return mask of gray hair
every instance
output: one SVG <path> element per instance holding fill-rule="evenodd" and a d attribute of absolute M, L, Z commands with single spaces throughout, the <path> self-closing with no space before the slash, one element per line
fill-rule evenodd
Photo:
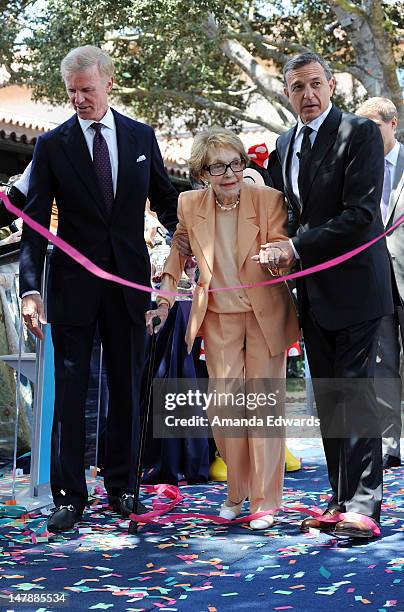
<path fill-rule="evenodd" d="M 231 129 L 215 126 L 204 130 L 196 134 L 193 141 L 189 162 L 190 173 L 194 178 L 199 179 L 203 176 L 204 167 L 209 153 L 212 149 L 223 147 L 229 147 L 233 148 L 237 151 L 247 164 L 249 159 L 244 146 L 241 140 Z"/>
<path fill-rule="evenodd" d="M 295 70 L 307 65 L 315 62 L 320 64 L 323 68 L 328 81 L 333 77 L 332 71 L 329 65 L 325 59 L 317 53 L 311 52 L 304 52 L 289 59 L 284 66 L 283 71 L 283 76 L 285 85 L 287 85 L 287 75 L 290 71 Z"/>
<path fill-rule="evenodd" d="M 358 115 L 367 117 L 370 113 L 371 114 L 377 113 L 380 117 L 384 123 L 388 123 L 394 118 L 398 118 L 398 112 L 396 107 L 394 103 L 389 99 L 382 97 L 372 97 L 367 100 L 357 109 L 356 114 Z"/>
<path fill-rule="evenodd" d="M 61 70 L 62 78 L 65 79 L 68 74 L 76 73 L 85 70 L 94 66 L 97 66 L 100 74 L 108 78 L 112 77 L 114 73 L 114 63 L 110 56 L 100 48 L 92 45 L 87 45 L 75 48 L 68 53 L 63 59 L 61 63 Z"/>

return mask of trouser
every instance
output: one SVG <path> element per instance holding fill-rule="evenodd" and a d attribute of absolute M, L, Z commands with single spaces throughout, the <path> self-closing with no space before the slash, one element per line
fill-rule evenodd
<path fill-rule="evenodd" d="M 335 331 L 326 330 L 319 325 L 309 305 L 303 311 L 302 321 L 303 333 L 313 384 L 317 408 L 320 420 L 329 479 L 332 490 L 332 496 L 329 502 L 329 508 L 338 508 L 342 511 L 360 513 L 379 521 L 382 497 L 382 470 L 381 437 L 374 435 L 367 437 L 355 435 L 339 437 L 332 437 L 333 428 L 344 427 L 343 419 L 354 422 L 355 427 L 359 424 L 369 425 L 369 431 L 377 431 L 380 418 L 373 382 L 375 367 L 377 340 L 380 319 L 370 320 Z M 345 391 L 344 380 L 348 383 Z M 329 385 L 322 379 L 329 380 Z"/>
<path fill-rule="evenodd" d="M 106 367 L 109 392 L 109 400 L 105 444 L 104 483 L 109 494 L 119 495 L 133 490 L 136 470 L 140 424 L 140 389 L 144 360 L 145 326 L 133 323 L 129 315 L 121 288 L 106 282 L 103 298 L 96 320 L 90 324 L 77 326 L 52 324 L 52 333 L 55 361 L 55 399 L 51 455 L 51 487 L 55 504 L 72 504 L 82 509 L 87 501 L 84 458 L 85 450 L 85 410 L 91 354 L 96 326 L 98 324 Z"/>
<path fill-rule="evenodd" d="M 286 371 L 286 352 L 272 356 L 253 312 L 230 314 L 223 314 L 207 311 L 203 326 L 206 363 L 210 379 L 232 379 L 245 380 L 257 378 L 262 379 L 284 379 Z M 246 427 L 243 437 L 227 437 L 218 435 L 213 428 L 215 441 L 220 454 L 227 465 L 228 500 L 237 503 L 249 496 L 251 513 L 275 508 L 281 506 L 285 458 L 285 439 L 267 436 L 254 438 Z"/>
<path fill-rule="evenodd" d="M 382 441 L 383 453 L 400 458 L 401 416 L 402 382 L 400 374 L 400 356 L 401 352 L 399 323 L 397 313 L 382 318 L 379 330 L 375 375 L 375 385 L 377 398 L 382 416 L 382 429 L 383 437 Z"/>

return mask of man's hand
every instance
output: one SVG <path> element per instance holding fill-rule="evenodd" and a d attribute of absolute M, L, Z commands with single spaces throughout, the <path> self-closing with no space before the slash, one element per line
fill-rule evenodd
<path fill-rule="evenodd" d="M 279 242 L 268 243 L 264 245 L 261 245 L 261 249 L 259 254 L 252 257 L 252 259 L 267 269 L 275 270 L 278 268 L 287 268 L 291 266 L 295 259 L 292 247 L 288 241 L 277 241 Z"/>
<path fill-rule="evenodd" d="M 22 230 L 18 230 L 17 232 L 12 233 L 8 236 L 0 241 L 0 246 L 2 246 L 20 241 L 22 233 Z"/>
<path fill-rule="evenodd" d="M 22 298 L 22 307 L 21 305 L 23 319 L 28 328 L 39 340 L 43 340 L 44 336 L 43 332 L 39 324 L 46 324 L 47 322 L 45 316 L 44 305 L 41 296 L 38 294 L 30 294 Z"/>
<path fill-rule="evenodd" d="M 148 334 L 153 336 L 153 333 L 157 333 L 163 326 L 167 318 L 169 309 L 167 303 L 161 303 L 157 309 L 150 310 L 145 313 L 146 326 Z M 159 317 L 161 321 L 159 324 L 153 327 L 153 317 Z"/>
<path fill-rule="evenodd" d="M 188 234 L 180 234 L 175 237 L 174 242 L 175 245 L 180 254 L 181 255 L 185 257 L 189 257 L 193 255 L 188 236 Z"/>

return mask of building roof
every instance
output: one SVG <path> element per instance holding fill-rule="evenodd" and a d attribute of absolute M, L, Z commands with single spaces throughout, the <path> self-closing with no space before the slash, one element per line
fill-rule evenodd
<path fill-rule="evenodd" d="M 62 105 L 54 106 L 50 104 L 33 100 L 31 90 L 25 86 L 11 85 L 0 87 L 0 146 L 5 146 L 10 149 L 31 150 L 40 134 L 52 129 L 67 119 L 73 114 L 70 105 Z M 193 137 L 190 133 L 183 133 L 173 137 L 167 137 L 157 133 L 157 137 L 168 174 L 177 180 L 188 182 L 188 163 Z M 257 126 L 242 131 L 240 137 L 246 147 L 265 142 L 271 151 L 274 147 L 276 135 L 261 127 Z"/>

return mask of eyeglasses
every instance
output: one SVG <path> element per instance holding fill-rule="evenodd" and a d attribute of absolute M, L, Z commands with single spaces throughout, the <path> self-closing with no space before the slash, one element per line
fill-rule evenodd
<path fill-rule="evenodd" d="M 218 163 L 212 164 L 208 166 L 204 166 L 204 169 L 209 172 L 210 176 L 217 176 L 224 175 L 229 167 L 233 172 L 239 172 L 243 171 L 246 167 L 246 163 L 244 159 L 237 159 L 228 164 Z"/>

